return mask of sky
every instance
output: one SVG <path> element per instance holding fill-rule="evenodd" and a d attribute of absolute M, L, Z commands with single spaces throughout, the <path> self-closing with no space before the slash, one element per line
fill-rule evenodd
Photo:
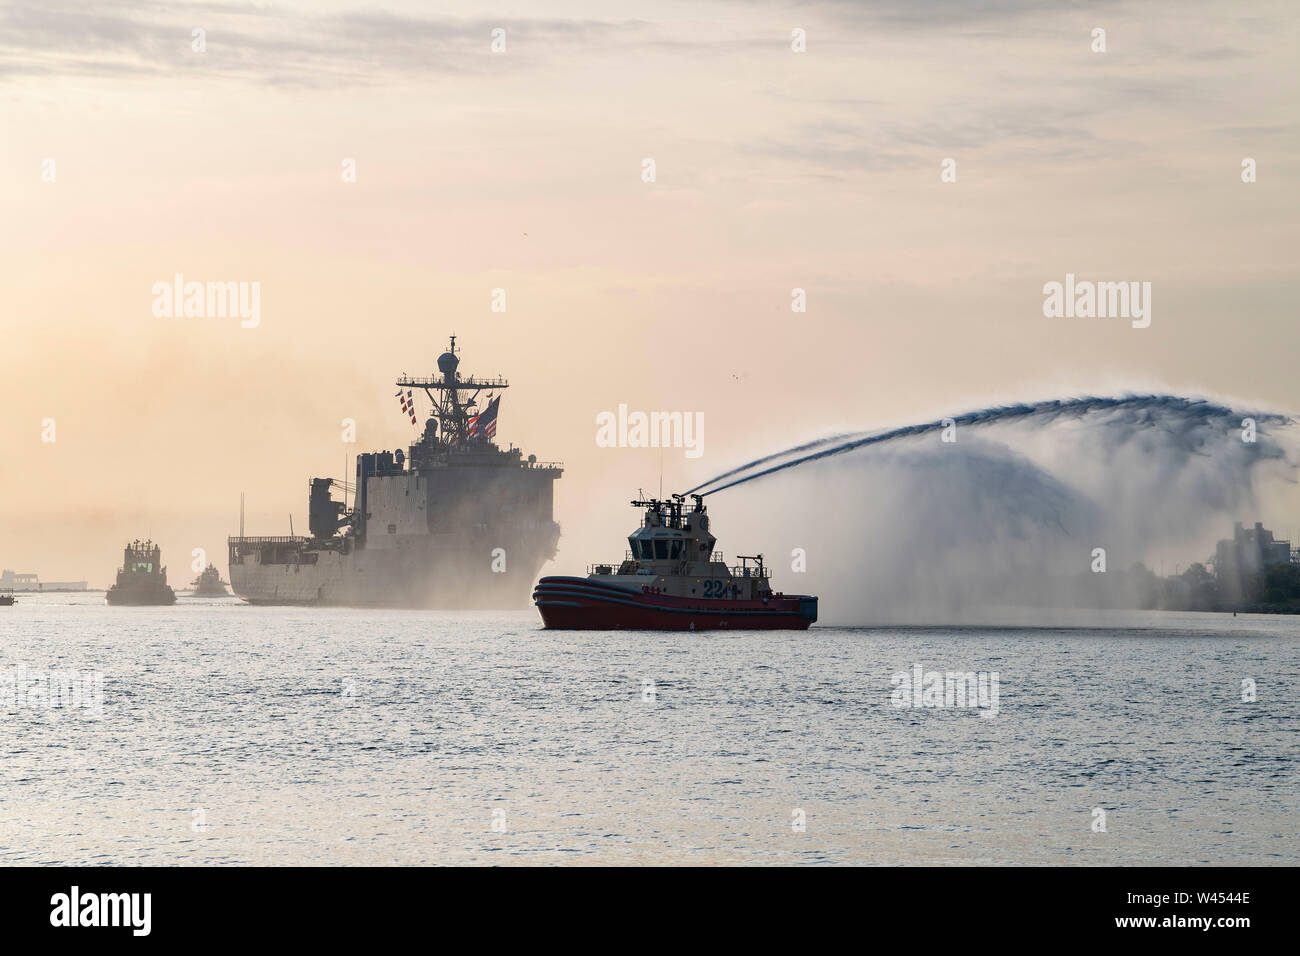
<path fill-rule="evenodd" d="M 149 536 L 161 542 L 174 586 L 186 584 L 195 547 L 222 566 L 243 491 L 250 535 L 305 529 L 308 478 L 339 474 L 356 451 L 402 447 L 415 436 L 392 396 L 398 374 L 428 374 L 454 331 L 466 372 L 507 376 L 497 439 L 567 467 L 555 493 L 563 536 L 554 572 L 621 555 L 636 491 L 682 490 L 749 458 L 839 430 L 893 427 L 1004 402 L 1136 390 L 1214 396 L 1290 413 L 1299 411 L 1297 300 L 1297 9 L 1290 3 L 813 2 L 509 3 L 485 13 L 473 4 L 117 3 L 6 0 L 0 21 L 0 566 L 107 587 L 127 539 Z M 1151 282 L 1151 322 L 1044 316 L 1044 285 L 1064 278 Z M 703 414 L 703 451 L 599 447 L 596 415 L 619 407 Z M 154 286 L 180 273 L 189 281 L 260 283 L 260 319 L 156 315 Z M 729 554 L 761 547 L 761 527 L 719 541 Z M 356 444 L 342 442 L 342 419 L 357 421 Z M 792 312 L 793 289 L 804 289 L 806 312 Z M 493 289 L 505 289 L 505 311 L 492 311 Z"/>

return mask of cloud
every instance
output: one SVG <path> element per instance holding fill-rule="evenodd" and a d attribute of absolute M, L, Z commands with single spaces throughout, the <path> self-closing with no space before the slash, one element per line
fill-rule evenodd
<path fill-rule="evenodd" d="M 0 78 L 57 76 L 142 77 L 182 74 L 229 78 L 283 85 L 313 86 L 374 83 L 404 76 L 488 73 L 500 67 L 490 48 L 493 28 L 505 27 L 509 63 L 531 67 L 578 47 L 632 40 L 650 28 L 640 21 L 619 22 L 576 19 L 504 19 L 429 18 L 382 11 L 343 11 L 331 14 L 288 13 L 267 8 L 206 4 L 179 6 L 148 3 L 108 10 L 41 0 L 15 0 L 0 7 Z M 191 50 L 193 30 L 205 30 L 205 53 Z"/>
<path fill-rule="evenodd" d="M 1039 0 L 870 0 L 816 0 L 799 8 L 812 10 L 842 22 L 868 23 L 899 28 L 998 28 L 991 32 L 1000 33 L 1002 25 L 1011 26 L 1022 17 L 1052 15 L 1063 12 L 1080 12 L 1110 8 L 1123 9 L 1117 0 L 1078 0 L 1065 10 L 1045 5 Z"/>

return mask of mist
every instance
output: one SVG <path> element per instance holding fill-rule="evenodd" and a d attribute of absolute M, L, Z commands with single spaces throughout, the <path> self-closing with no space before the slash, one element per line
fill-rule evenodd
<path fill-rule="evenodd" d="M 1007 609 L 1032 609 L 1035 617 L 1088 606 L 1077 579 L 1093 569 L 1096 549 L 1104 549 L 1107 575 L 1122 572 L 1140 561 L 1155 569 L 1165 555 L 1186 565 L 1207 559 L 1217 539 L 1230 536 L 1232 521 L 1271 520 L 1295 490 L 1294 429 L 1286 416 L 1259 412 L 1256 442 L 1242 441 L 1242 412 L 1204 401 L 1163 395 L 1118 399 L 1079 399 L 956 415 L 955 441 L 945 442 L 938 423 L 803 443 L 796 449 L 762 457 L 701 486 L 719 485 L 709 500 L 721 545 L 729 554 L 767 546 L 776 590 L 820 594 L 822 622 L 839 624 L 950 623 L 1008 619 Z"/>

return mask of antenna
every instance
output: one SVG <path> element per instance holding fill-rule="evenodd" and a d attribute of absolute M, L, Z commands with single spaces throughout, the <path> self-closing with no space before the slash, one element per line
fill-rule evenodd
<path fill-rule="evenodd" d="M 240 507 L 240 537 L 244 538 L 244 501 L 245 497 L 244 492 L 241 492 Z"/>

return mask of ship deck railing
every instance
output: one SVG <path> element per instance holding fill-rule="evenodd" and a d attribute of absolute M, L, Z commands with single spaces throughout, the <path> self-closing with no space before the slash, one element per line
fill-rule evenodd
<path fill-rule="evenodd" d="M 451 386 L 458 389 L 504 388 L 509 386 L 507 380 L 501 377 L 483 378 L 472 376 L 464 378 L 457 376 Z M 446 387 L 446 380 L 442 375 L 434 376 L 411 376 L 403 375 L 394 383 L 399 386 L 428 387 Z"/>
<path fill-rule="evenodd" d="M 635 574 L 641 572 L 650 573 L 649 568 L 643 568 L 641 564 L 673 563 L 672 574 L 688 575 L 686 568 L 689 562 L 682 559 L 646 559 L 634 557 L 630 550 L 625 552 L 625 556 L 622 562 L 613 562 L 588 565 L 587 575 Z M 727 566 L 727 573 L 731 578 L 748 579 L 767 578 L 767 568 L 754 565 L 742 565 L 740 566 Z M 714 551 L 710 556 L 709 563 L 726 565 L 722 553 Z"/>
<path fill-rule="evenodd" d="M 645 560 L 673 560 L 671 559 L 647 559 L 641 558 L 633 554 L 631 550 L 625 550 L 623 562 L 635 562 Z M 719 551 L 713 551 L 709 556 L 708 563 L 717 563 L 726 564 L 723 552 Z"/>
<path fill-rule="evenodd" d="M 276 545 L 300 545 L 312 541 L 311 536 L 229 536 L 228 545 L 248 545 L 253 546 Z"/>
<path fill-rule="evenodd" d="M 430 448 L 415 445 L 412 455 L 407 459 L 416 470 L 423 470 L 453 465 L 477 465 L 481 464 L 500 466 L 506 463 L 501 460 L 509 455 L 487 439 L 474 438 L 465 444 L 448 447 L 440 444 Z M 518 464 L 525 469 L 564 471 L 563 461 L 531 461 L 519 459 Z M 406 473 L 404 469 L 394 467 L 389 474 L 398 475 Z M 369 477 L 383 477 L 386 473 L 378 473 Z"/>

